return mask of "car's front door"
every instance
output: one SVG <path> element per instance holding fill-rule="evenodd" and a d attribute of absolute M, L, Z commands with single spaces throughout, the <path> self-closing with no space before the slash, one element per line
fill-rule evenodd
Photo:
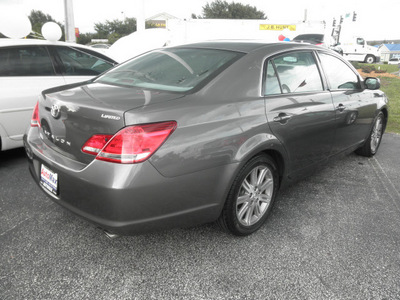
<path fill-rule="evenodd" d="M 307 172 L 309 167 L 312 167 L 327 159 L 330 153 L 334 138 L 335 124 L 335 112 L 330 93 L 324 87 L 319 69 L 317 66 L 315 57 L 312 51 L 289 53 L 275 57 L 267 61 L 266 65 L 264 94 L 267 118 L 272 131 L 285 147 L 290 160 L 290 173 L 297 175 Z"/>
<path fill-rule="evenodd" d="M 333 154 L 353 148 L 362 143 L 367 137 L 370 131 L 374 118 L 375 112 L 377 108 L 376 101 L 371 90 L 362 89 L 361 83 L 358 75 L 342 60 L 328 53 L 320 52 L 319 55 L 328 84 L 336 111 L 336 122 L 337 126 L 333 150 Z"/>

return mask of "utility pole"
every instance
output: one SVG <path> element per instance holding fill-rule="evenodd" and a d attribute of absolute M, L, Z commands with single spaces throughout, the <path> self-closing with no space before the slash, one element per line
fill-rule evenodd
<path fill-rule="evenodd" d="M 75 43 L 76 43 L 75 28 L 74 20 L 73 7 L 72 0 L 64 0 L 65 18 L 65 36 L 66 42 Z"/>
<path fill-rule="evenodd" d="M 136 23 L 137 31 L 141 31 L 145 30 L 145 6 L 144 0 L 136 0 L 137 6 Z"/>

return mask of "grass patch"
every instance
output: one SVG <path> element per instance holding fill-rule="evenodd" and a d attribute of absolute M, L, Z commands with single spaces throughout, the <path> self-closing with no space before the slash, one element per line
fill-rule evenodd
<path fill-rule="evenodd" d="M 398 78 L 381 77 L 381 90 L 385 92 L 389 100 L 389 118 L 386 130 L 388 132 L 394 132 L 400 134 L 400 79 Z"/>
<path fill-rule="evenodd" d="M 358 64 L 362 67 L 366 67 L 373 68 L 376 70 L 382 71 L 387 73 L 391 73 L 399 71 L 399 69 L 398 65 L 380 64 L 370 64 L 360 63 Z"/>

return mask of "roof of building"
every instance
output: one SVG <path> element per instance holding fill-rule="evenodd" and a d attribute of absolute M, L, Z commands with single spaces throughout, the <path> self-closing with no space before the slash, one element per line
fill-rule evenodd
<path fill-rule="evenodd" d="M 174 16 L 165 12 L 161 13 L 155 15 L 151 17 L 146 19 L 146 21 L 157 20 L 163 20 L 176 19 L 178 18 Z"/>
<path fill-rule="evenodd" d="M 390 51 L 400 51 L 400 44 L 382 44 Z"/>

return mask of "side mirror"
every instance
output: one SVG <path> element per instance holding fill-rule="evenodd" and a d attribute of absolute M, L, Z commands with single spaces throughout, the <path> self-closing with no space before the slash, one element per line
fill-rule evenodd
<path fill-rule="evenodd" d="M 367 89 L 374 90 L 379 89 L 381 85 L 380 83 L 380 79 L 379 78 L 371 77 L 367 77 L 364 81 L 364 85 L 365 85 Z"/>

